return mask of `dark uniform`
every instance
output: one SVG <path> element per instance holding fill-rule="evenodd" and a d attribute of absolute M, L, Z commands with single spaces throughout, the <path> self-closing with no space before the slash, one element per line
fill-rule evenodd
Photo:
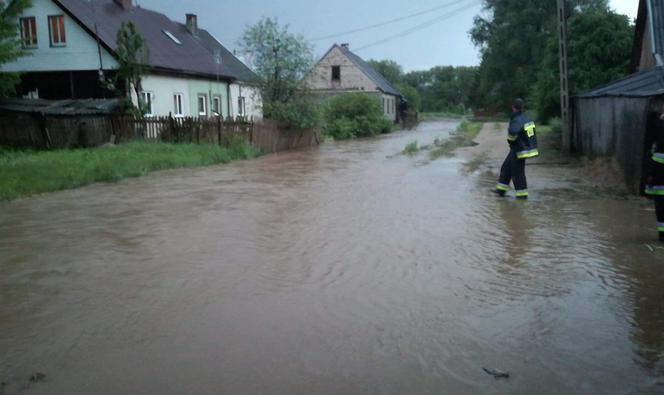
<path fill-rule="evenodd" d="M 659 120 L 657 127 L 658 131 L 657 142 L 653 145 L 652 154 L 649 162 L 648 171 L 648 184 L 645 191 L 647 194 L 654 197 L 657 222 L 657 227 L 659 234 L 659 240 L 664 242 L 664 120 Z"/>
<path fill-rule="evenodd" d="M 507 139 L 510 147 L 510 151 L 502 165 L 499 180 L 495 190 L 502 196 L 509 190 L 510 181 L 512 181 L 516 190 L 516 198 L 527 199 L 528 196 L 527 183 L 525 172 L 525 163 L 526 159 L 537 157 L 539 154 L 537 144 L 535 123 L 526 115 L 522 111 L 512 113 L 509 125 Z"/>

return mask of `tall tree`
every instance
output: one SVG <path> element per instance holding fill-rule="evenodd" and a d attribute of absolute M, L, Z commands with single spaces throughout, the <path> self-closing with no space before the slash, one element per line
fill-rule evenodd
<path fill-rule="evenodd" d="M 522 97 L 538 103 L 544 112 L 552 113 L 558 90 L 556 82 L 558 73 L 557 58 L 557 39 L 556 2 L 549 0 L 533 0 L 528 2 L 513 0 L 484 0 L 484 16 L 476 16 L 470 35 L 472 40 L 481 51 L 482 59 L 480 67 L 479 86 L 481 105 L 495 109 L 507 109 L 513 97 Z M 572 92 L 581 90 L 585 87 L 618 75 L 630 50 L 624 46 L 626 29 L 620 18 L 609 10 L 608 0 L 568 0 L 568 13 L 570 30 L 568 47 L 570 79 Z M 580 54 L 587 49 L 594 51 L 593 55 L 585 58 Z"/>
<path fill-rule="evenodd" d="M 26 54 L 22 49 L 20 39 L 18 18 L 25 9 L 31 6 L 31 0 L 14 0 L 12 1 L 0 1 L 0 66 L 13 61 Z M 0 98 L 15 93 L 15 87 L 20 81 L 20 76 L 16 73 L 0 73 Z"/>
<path fill-rule="evenodd" d="M 570 94 L 574 95 L 586 91 L 629 74 L 630 61 L 633 38 L 633 29 L 627 16 L 617 14 L 609 9 L 596 6 L 573 14 L 568 21 L 568 61 Z M 552 37 L 548 42 L 547 49 L 541 63 L 534 91 L 534 102 L 539 115 L 543 120 L 560 115 L 560 103 L 558 71 L 558 40 Z"/>
<path fill-rule="evenodd" d="M 263 18 L 256 24 L 246 29 L 239 43 L 243 51 L 249 55 L 251 66 L 258 77 L 264 101 L 268 103 L 280 101 L 288 101 L 296 96 L 301 87 L 301 80 L 314 64 L 312 46 L 300 35 L 296 35 L 288 31 L 288 26 L 280 26 L 276 19 Z"/>
<path fill-rule="evenodd" d="M 117 34 L 116 39 L 117 47 L 116 52 L 119 65 L 117 77 L 126 83 L 125 93 L 130 94 L 131 89 L 133 88 L 137 97 L 138 104 L 138 108 L 141 114 L 145 113 L 147 109 L 142 96 L 142 76 L 146 73 L 149 56 L 149 52 L 144 40 L 133 23 L 129 22 L 123 22 Z"/>

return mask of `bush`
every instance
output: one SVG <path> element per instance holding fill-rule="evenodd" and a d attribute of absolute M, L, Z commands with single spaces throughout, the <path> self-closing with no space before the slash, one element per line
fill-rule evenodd
<path fill-rule="evenodd" d="M 326 134 L 336 139 L 343 139 L 372 136 L 381 133 L 389 133 L 392 129 L 392 123 L 384 117 L 382 107 L 380 102 L 376 97 L 360 93 L 347 93 L 332 98 L 327 104 L 325 112 L 325 130 Z"/>
<path fill-rule="evenodd" d="M 299 96 L 288 102 L 265 102 L 263 109 L 267 117 L 272 118 L 283 123 L 287 128 L 294 129 L 310 129 L 320 126 L 322 118 L 320 106 L 314 99 L 308 96 Z"/>

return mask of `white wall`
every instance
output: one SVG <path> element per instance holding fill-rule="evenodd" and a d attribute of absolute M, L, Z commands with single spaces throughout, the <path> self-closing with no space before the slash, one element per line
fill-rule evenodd
<path fill-rule="evenodd" d="M 28 55 L 10 63 L 0 66 L 0 70 L 5 72 L 26 71 L 61 71 L 96 70 L 100 68 L 99 55 L 97 42 L 60 8 L 51 0 L 32 0 L 33 5 L 24 11 L 22 16 L 29 17 L 36 16 L 36 23 L 38 42 L 38 49 L 27 49 Z M 66 47 L 50 47 L 48 15 L 65 15 L 65 25 Z M 102 54 L 103 68 L 107 70 L 117 68 L 118 64 L 102 46 Z M 20 35 L 19 30 L 16 35 Z"/>
<path fill-rule="evenodd" d="M 143 91 L 152 93 L 153 99 L 153 115 L 160 116 L 165 116 L 171 113 L 175 114 L 174 99 L 174 94 L 178 93 L 182 94 L 182 99 L 183 115 L 187 116 L 191 115 L 191 110 L 189 86 L 189 82 L 187 79 L 152 75 L 143 76 L 142 83 Z M 137 101 L 134 92 L 132 92 L 132 100 L 136 105 Z"/>
<path fill-rule="evenodd" d="M 239 115 L 238 98 L 241 94 L 245 99 L 245 108 L 246 112 L 245 116 L 249 116 L 255 119 L 259 119 L 263 117 L 262 106 L 262 100 L 258 89 L 242 84 L 234 83 L 230 85 L 231 93 L 231 114 L 234 118 Z"/>
<path fill-rule="evenodd" d="M 381 103 L 383 107 L 384 116 L 392 121 L 396 121 L 397 117 L 397 106 L 398 98 L 392 95 L 382 94 L 381 97 Z"/>

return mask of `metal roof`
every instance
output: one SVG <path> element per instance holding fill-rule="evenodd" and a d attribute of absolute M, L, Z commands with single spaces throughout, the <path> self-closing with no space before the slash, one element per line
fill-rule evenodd
<path fill-rule="evenodd" d="M 113 53 L 117 49 L 116 36 L 123 22 L 131 21 L 146 42 L 149 52 L 148 66 L 161 70 L 179 73 L 209 77 L 218 75 L 225 80 L 238 78 L 237 74 L 230 64 L 223 64 L 219 67 L 215 62 L 214 57 L 202 43 L 187 31 L 186 27 L 171 20 L 163 14 L 136 6 L 126 10 L 112 0 L 52 0 L 57 4 L 94 37 L 96 30 L 103 46 Z M 165 33 L 166 31 L 178 39 L 179 44 Z"/>
<path fill-rule="evenodd" d="M 580 98 L 607 97 L 612 96 L 637 97 L 647 97 L 660 95 L 664 95 L 664 66 L 657 66 L 652 68 L 639 72 L 633 74 L 619 80 L 615 81 L 593 90 L 576 96 Z"/>
<path fill-rule="evenodd" d="M 335 43 L 322 58 L 325 58 L 329 52 L 338 47 L 357 67 L 375 83 L 378 89 L 385 93 L 397 96 L 402 96 L 400 92 L 389 82 L 369 64 L 360 57 L 354 53 L 346 46 L 341 46 Z"/>
<path fill-rule="evenodd" d="M 106 114 L 116 112 L 121 106 L 121 99 L 83 99 L 61 100 L 54 101 L 39 99 L 26 99 L 8 98 L 6 99 L 0 99 L 0 111 L 18 112 L 25 113 L 42 113 L 50 115 L 83 115 Z"/>

